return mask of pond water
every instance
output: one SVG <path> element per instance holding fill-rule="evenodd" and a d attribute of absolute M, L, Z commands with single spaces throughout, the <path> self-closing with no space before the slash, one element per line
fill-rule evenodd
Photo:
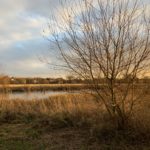
<path fill-rule="evenodd" d="M 34 99 L 38 100 L 41 99 L 45 99 L 51 96 L 66 94 L 71 93 L 79 93 L 79 91 L 69 91 L 71 92 L 67 91 L 51 91 L 41 92 L 36 91 L 32 92 L 16 92 L 5 94 L 0 94 L 0 97 L 4 99 L 19 99 L 30 100 Z"/>

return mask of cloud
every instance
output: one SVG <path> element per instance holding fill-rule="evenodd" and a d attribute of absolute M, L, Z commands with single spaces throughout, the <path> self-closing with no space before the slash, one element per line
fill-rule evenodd
<path fill-rule="evenodd" d="M 0 3 L 0 46 L 0 64 L 2 64 L 2 68 L 1 71 L 7 74 L 17 76 L 49 76 L 55 74 L 56 77 L 56 73 L 50 69 L 46 62 L 42 62 L 38 59 L 43 55 L 47 55 L 47 51 L 49 48 L 49 42 L 43 38 L 43 29 L 46 28 L 49 17 L 52 12 L 52 8 L 54 12 L 59 3 L 59 0 L 5 0 L 1 0 Z M 48 61 L 55 63 L 56 59 L 49 53 Z"/>
<path fill-rule="evenodd" d="M 43 29 L 45 29 L 47 25 L 48 21 L 49 21 L 54 25 L 50 28 L 56 27 L 54 20 L 50 16 L 54 13 L 58 18 L 63 12 L 59 2 L 61 0 L 0 0 L 0 58 L 0 63 L 3 67 L 6 74 L 18 76 L 45 76 L 49 76 L 63 73 L 61 71 L 51 70 L 47 64 L 40 61 L 38 56 L 47 55 L 48 60 L 52 63 L 55 64 L 57 60 L 57 52 L 55 52 L 56 47 L 53 47 L 53 52 L 47 52 L 50 48 L 49 42 L 43 38 Z M 73 0 L 67 0 L 68 3 L 65 5 L 65 9 L 73 7 L 77 10 L 77 6 Z M 143 0 L 148 3 L 149 3 L 149 0 Z M 60 19 L 60 25 L 62 23 Z M 60 35 L 62 31 L 59 31 Z M 78 15 L 82 12 L 80 11 Z M 51 32 L 47 34 L 48 36 Z"/>
<path fill-rule="evenodd" d="M 36 73 L 41 72 L 42 75 L 42 72 L 46 72 L 47 75 L 49 71 L 50 72 L 46 63 L 47 62 L 41 62 L 39 58 L 39 56 L 41 56 L 45 50 L 48 50 L 48 43 L 41 37 L 42 38 L 37 38 L 24 41 L 20 41 L 13 43 L 6 47 L 4 48 L 3 46 L 3 51 L 0 51 L 0 65 L 1 63 L 4 67 L 5 65 L 5 73 L 9 74 L 10 75 L 20 76 L 24 76 L 25 74 L 29 76 L 34 73 L 36 76 Z"/>

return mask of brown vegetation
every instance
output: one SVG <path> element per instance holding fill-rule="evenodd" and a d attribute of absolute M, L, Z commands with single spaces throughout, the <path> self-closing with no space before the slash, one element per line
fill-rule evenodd
<path fill-rule="evenodd" d="M 39 140 L 39 138 L 47 138 L 40 141 L 46 142 L 44 140 L 48 142 L 47 148 L 58 147 L 58 149 L 79 149 L 84 146 L 86 147 L 83 149 L 95 149 L 99 150 L 114 149 L 112 150 L 118 149 L 122 150 L 123 149 L 127 150 L 130 149 L 148 149 L 150 146 L 149 140 L 150 136 L 150 126 L 149 128 L 150 120 L 150 103 L 148 102 L 149 98 L 149 94 L 145 97 L 139 105 L 137 105 L 131 120 L 128 123 L 128 128 L 123 131 L 116 131 L 116 126 L 111 122 L 110 118 L 105 109 L 100 103 L 97 103 L 96 98 L 89 94 L 69 94 L 65 95 L 53 96 L 48 99 L 42 100 L 33 100 L 29 101 L 23 100 L 0 100 L 0 125 L 1 127 L 0 134 L 2 134 L 2 129 L 4 129 L 4 126 L 10 127 L 11 133 L 14 129 L 20 132 L 25 130 L 29 130 L 29 135 L 23 134 L 23 141 L 27 141 L 24 138 L 27 136 L 30 140 L 33 139 Z M 60 144 L 57 145 L 48 138 L 55 138 L 56 142 Z M 70 138 L 75 141 L 68 141 L 67 139 L 68 133 Z M 79 138 L 77 139 L 73 138 L 73 133 Z M 8 139 L 7 134 L 2 136 Z M 70 147 L 66 148 L 67 144 L 70 144 Z M 15 135 L 17 136 L 17 133 L 12 133 Z M 9 135 L 11 139 L 12 139 L 12 135 Z M 59 136 L 63 135 L 63 139 Z M 31 146 L 32 149 L 35 146 Z M 40 149 L 39 147 L 36 149 Z M 17 128 L 20 127 L 20 129 Z"/>

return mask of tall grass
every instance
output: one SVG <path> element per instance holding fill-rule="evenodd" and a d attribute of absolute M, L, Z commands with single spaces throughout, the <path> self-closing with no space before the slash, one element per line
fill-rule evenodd
<path fill-rule="evenodd" d="M 96 98 L 89 94 L 65 94 L 67 95 L 52 96 L 47 99 L 39 100 L 31 100 L 29 101 L 17 99 L 13 100 L 5 100 L 1 98 L 0 103 L 0 123 L 8 123 L 22 121 L 26 123 L 29 123 L 33 122 L 38 121 L 38 127 L 43 127 L 48 126 L 49 129 L 59 128 L 66 127 L 72 127 L 87 128 L 91 134 L 103 139 L 107 137 L 114 138 L 109 135 L 116 135 L 115 125 L 111 121 L 104 108 L 101 104 L 96 102 Z M 143 102 L 135 108 L 132 118 L 129 123 L 128 127 L 128 131 L 124 132 L 127 136 L 124 137 L 132 137 L 132 141 L 138 138 L 138 141 L 142 139 L 142 138 L 149 139 L 150 137 L 150 102 L 146 101 L 150 99 L 149 94 L 146 99 L 140 100 Z M 120 134 L 116 136 L 120 138 Z"/>
<path fill-rule="evenodd" d="M 5 118 L 7 115 L 7 119 L 8 119 L 10 115 L 10 119 L 21 115 L 22 116 L 27 116 L 31 115 L 37 117 L 41 116 L 45 116 L 49 117 L 58 116 L 58 114 L 62 117 L 63 115 L 75 117 L 75 116 L 81 118 L 86 118 L 86 115 L 98 115 L 99 109 L 99 108 L 94 99 L 91 95 L 87 94 L 81 95 L 83 94 L 65 94 L 67 95 L 52 96 L 47 99 L 39 100 L 31 100 L 29 101 L 16 99 L 14 100 L 10 100 L 2 99 L 0 100 L 0 104 L 1 118 Z"/>
<path fill-rule="evenodd" d="M 11 117 L 15 119 L 16 116 L 26 116 L 31 115 L 36 117 L 41 116 L 45 116 L 50 117 L 55 116 L 59 114 L 61 116 L 73 118 L 80 119 L 92 119 L 92 121 L 102 118 L 104 119 L 104 115 L 106 117 L 107 115 L 105 114 L 107 114 L 103 106 L 99 103 L 97 103 L 96 98 L 89 94 L 85 94 L 81 93 L 83 94 L 65 94 L 56 96 L 52 96 L 47 99 L 35 100 L 24 100 L 20 99 L 8 100 L 6 98 L 2 97 L 0 99 L 0 115 L 1 119 L 6 115 L 14 116 L 15 117 Z M 138 104 L 134 111 L 134 115 L 133 115 L 136 120 L 143 119 L 149 121 L 149 125 L 150 123 L 150 102 L 148 102 L 149 96 L 149 95 L 144 99 L 140 101 L 142 101 L 139 106 Z"/>

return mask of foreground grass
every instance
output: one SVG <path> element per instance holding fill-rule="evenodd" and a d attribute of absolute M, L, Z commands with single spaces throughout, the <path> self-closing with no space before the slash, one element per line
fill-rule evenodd
<path fill-rule="evenodd" d="M 20 100 L 0 100 L 0 149 L 5 150 L 72 150 L 137 150 L 150 150 L 150 126 L 150 104 L 145 100 L 149 100 L 149 96 L 143 100 L 139 107 L 136 108 L 134 117 L 126 131 L 116 131 L 114 126 L 111 122 L 106 113 L 103 107 L 101 107 L 96 103 L 95 98 L 88 94 L 83 95 L 79 94 L 74 94 L 70 95 L 54 96 L 46 100 L 34 100 L 30 101 Z"/>

